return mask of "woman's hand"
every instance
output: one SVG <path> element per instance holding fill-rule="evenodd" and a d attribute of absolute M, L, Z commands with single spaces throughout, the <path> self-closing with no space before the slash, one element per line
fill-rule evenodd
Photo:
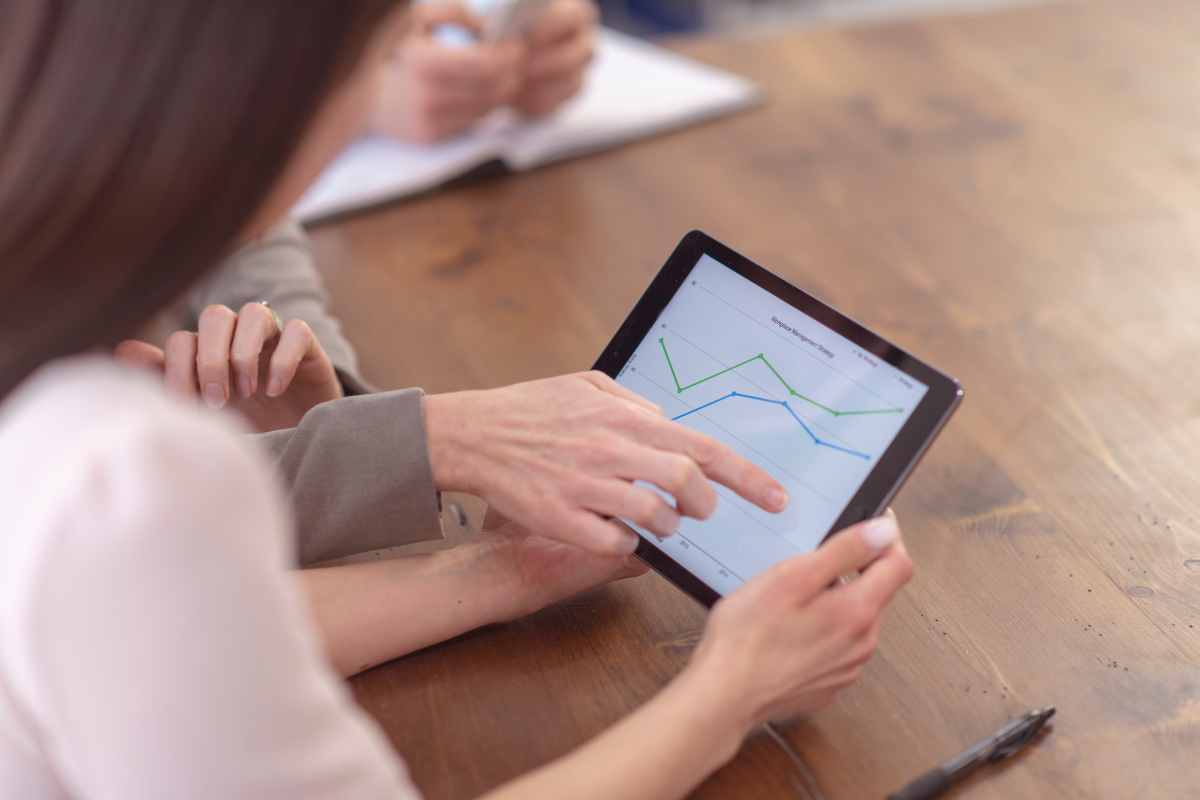
<path fill-rule="evenodd" d="M 485 533 L 481 540 L 490 540 L 496 544 L 496 551 L 513 583 L 511 612 L 505 616 L 510 619 L 526 615 L 590 589 L 612 582 L 645 574 L 648 570 L 647 566 L 633 555 L 601 555 L 575 546 L 532 534 L 516 525 L 509 523 L 495 530 Z"/>
<path fill-rule="evenodd" d="M 410 11 L 411 19 L 410 29 L 393 58 L 384 65 L 379 97 L 371 126 L 373 132 L 409 141 L 428 143 L 439 141 L 463 132 L 493 110 L 511 103 L 523 88 L 526 48 L 523 41 L 481 42 L 460 46 L 446 44 L 436 38 L 435 31 L 440 25 L 459 25 L 478 35 L 482 27 L 481 21 L 458 3 L 415 4 Z"/>
<path fill-rule="evenodd" d="M 811 712 L 828 704 L 843 689 L 856 681 L 876 646 L 881 615 L 893 596 L 912 576 L 912 564 L 902 544 L 895 516 L 890 513 L 840 532 L 817 551 L 782 562 L 722 600 L 714 607 L 703 639 L 680 682 L 693 684 L 694 694 L 722 706 L 735 717 L 735 724 L 743 735 L 762 722 Z M 860 571 L 861 575 L 847 584 L 832 585 L 840 576 Z"/>
<path fill-rule="evenodd" d="M 595 54 L 595 37 L 598 13 L 592 0 L 554 0 L 540 16 L 526 37 L 529 54 L 520 91 L 514 102 L 516 108 L 530 116 L 543 116 L 556 110 L 582 88 L 586 70 Z"/>
<path fill-rule="evenodd" d="M 709 480 L 716 481 L 764 509 L 775 513 L 785 508 L 788 498 L 782 486 L 765 472 L 718 441 L 666 419 L 657 407 L 597 371 L 519 384 L 495 390 L 427 396 L 425 402 L 427 436 L 434 481 L 440 489 L 468 491 L 486 499 L 496 511 L 535 533 L 599 553 L 628 554 L 636 547 L 637 536 L 609 518 L 627 518 L 663 537 L 675 533 L 681 515 L 702 519 L 712 515 L 718 498 Z M 635 480 L 652 484 L 675 498 L 674 508 L 648 486 L 635 485 Z"/>
<path fill-rule="evenodd" d="M 237 313 L 222 305 L 209 306 L 200 314 L 198 332 L 178 331 L 168 337 L 164 350 L 136 339 L 123 342 L 114 351 L 118 360 L 149 369 L 162 376 L 168 388 L 183 396 L 202 399 L 212 408 L 230 407 L 244 415 L 256 431 L 262 432 L 295 426 L 314 405 L 343 396 L 341 385 L 330 360 L 306 323 L 299 319 L 289 320 L 281 329 L 276 317 L 264 304 L 248 303 Z"/>
<path fill-rule="evenodd" d="M 910 578 L 912 566 L 901 544 L 894 518 L 889 515 L 843 531 L 814 553 L 794 558 L 757 577 L 715 605 L 704 637 L 686 671 L 647 704 L 577 750 L 486 795 L 491 800 L 504 800 L 533 797 L 619 798 L 637 800 L 684 797 L 705 777 L 734 756 L 748 732 L 764 721 L 814 710 L 828 703 L 838 691 L 853 682 L 874 649 L 880 615 L 893 595 Z M 833 585 L 839 576 L 861 570 L 861 576 L 847 585 Z"/>

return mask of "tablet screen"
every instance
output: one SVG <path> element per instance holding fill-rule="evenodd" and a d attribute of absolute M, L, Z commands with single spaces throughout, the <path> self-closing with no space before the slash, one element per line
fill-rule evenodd
<path fill-rule="evenodd" d="M 638 532 L 722 596 L 780 560 L 817 548 L 929 388 L 706 255 L 702 256 L 617 376 L 617 381 L 659 405 L 672 419 L 720 440 L 767 471 L 786 487 L 791 502 L 781 514 L 766 513 L 717 484 L 718 510 L 707 520 L 683 519 L 676 535 L 662 539 L 631 523 Z"/>

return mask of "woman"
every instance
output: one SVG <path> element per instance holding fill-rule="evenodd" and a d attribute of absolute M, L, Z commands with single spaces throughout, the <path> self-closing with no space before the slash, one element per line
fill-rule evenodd
<path fill-rule="evenodd" d="M 8 513 L 0 541 L 0 797 L 413 797 L 415 789 L 375 728 L 349 701 L 333 670 L 346 674 L 490 622 L 512 618 L 595 584 L 633 574 L 629 534 L 603 518 L 607 505 L 633 501 L 660 526 L 672 521 L 616 475 L 655 464 L 677 470 L 673 483 L 682 513 L 704 514 L 710 499 L 693 477 L 710 475 L 765 503 L 773 484 L 594 376 L 575 376 L 484 393 L 394 400 L 429 427 L 427 467 L 437 482 L 490 485 L 526 517 L 528 496 L 485 473 L 532 483 L 553 512 L 590 551 L 507 527 L 466 546 L 427 557 L 291 573 L 294 528 L 267 461 L 222 417 L 168 397 L 151 380 L 100 355 L 171 303 L 233 244 L 264 232 L 361 123 L 374 91 L 371 79 L 402 29 L 403 15 L 384 0 L 257 0 L 124 0 L 112 3 L 12 0 L 0 10 L 0 294 L 9 302 L 0 326 L 0 495 Z M 718 605 L 690 666 L 645 707 L 578 751 L 496 791 L 497 797 L 678 797 L 734 754 L 743 736 L 762 720 L 818 708 L 854 679 L 873 648 L 881 612 L 912 571 L 893 519 L 882 517 L 838 535 L 820 552 L 779 565 Z M 579 426 L 613 463 L 583 459 L 568 433 Z M 838 575 L 857 570 L 859 580 L 828 589 Z"/>

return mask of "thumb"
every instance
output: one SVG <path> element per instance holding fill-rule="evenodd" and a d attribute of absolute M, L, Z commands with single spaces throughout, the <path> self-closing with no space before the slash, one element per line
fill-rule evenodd
<path fill-rule="evenodd" d="M 861 522 L 838 533 L 813 554 L 812 575 L 822 588 L 841 576 L 862 570 L 872 563 L 887 549 L 900 538 L 899 526 L 893 513 Z"/>
<path fill-rule="evenodd" d="M 824 590 L 841 576 L 862 570 L 881 556 L 891 545 L 899 540 L 900 532 L 894 515 L 888 514 L 852 526 L 836 534 L 814 552 L 793 558 L 780 564 L 769 572 L 771 582 L 781 581 L 787 584 L 789 595 L 805 602 Z"/>
<path fill-rule="evenodd" d="M 138 340 L 125 340 L 118 344 L 114 350 L 114 357 L 119 361 L 130 366 L 149 370 L 157 375 L 161 376 L 165 369 L 165 356 L 163 350 L 146 342 Z"/>

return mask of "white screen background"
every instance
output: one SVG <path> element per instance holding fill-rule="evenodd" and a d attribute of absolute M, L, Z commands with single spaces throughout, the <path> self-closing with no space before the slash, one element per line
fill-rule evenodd
<path fill-rule="evenodd" d="M 655 402 L 680 423 L 717 438 L 773 475 L 787 488 L 791 501 L 783 514 L 766 513 L 715 483 L 719 498 L 717 512 L 707 521 L 684 519 L 675 535 L 662 540 L 637 526 L 630 526 L 722 595 L 781 560 L 816 549 L 929 388 L 867 352 L 706 255 L 702 257 L 618 375 L 618 382 Z"/>

